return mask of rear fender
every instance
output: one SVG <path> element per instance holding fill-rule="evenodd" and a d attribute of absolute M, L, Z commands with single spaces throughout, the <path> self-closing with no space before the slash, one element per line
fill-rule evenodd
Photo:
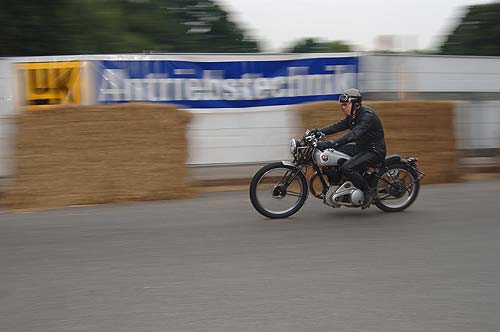
<path fill-rule="evenodd" d="M 380 169 L 379 174 L 381 177 L 384 171 L 384 168 L 388 167 L 394 164 L 403 164 L 409 167 L 415 171 L 417 175 L 417 178 L 415 182 L 419 181 L 423 178 L 424 174 L 418 167 L 417 164 L 417 158 L 412 157 L 406 158 L 400 158 L 400 160 L 398 155 L 397 157 L 399 158 L 392 158 L 389 160 L 386 159 L 384 165 L 385 167 Z"/>

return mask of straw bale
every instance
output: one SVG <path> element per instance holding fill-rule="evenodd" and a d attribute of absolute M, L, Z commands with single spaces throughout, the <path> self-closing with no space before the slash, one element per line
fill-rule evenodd
<path fill-rule="evenodd" d="M 404 157 L 416 156 L 419 160 L 419 166 L 426 174 L 422 183 L 436 183 L 455 182 L 459 180 L 458 165 L 455 143 L 454 126 L 454 106 L 452 102 L 438 101 L 399 101 L 395 102 L 368 102 L 364 104 L 373 108 L 381 120 L 384 127 L 387 146 L 387 154 L 398 154 Z M 299 105 L 296 109 L 301 113 L 303 128 L 316 128 L 323 127 L 340 119 L 344 116 L 337 102 L 318 102 Z M 338 137 L 341 133 L 329 138 Z"/>
<path fill-rule="evenodd" d="M 34 111 L 23 111 L 16 119 L 15 177 L 2 200 L 3 205 L 12 209 L 34 209 L 89 204 L 146 200 L 169 199 L 190 197 L 193 193 L 186 169 L 187 151 L 186 130 L 191 114 L 179 110 L 174 106 L 166 105 L 131 103 L 125 104 L 86 106 L 63 106 Z"/>

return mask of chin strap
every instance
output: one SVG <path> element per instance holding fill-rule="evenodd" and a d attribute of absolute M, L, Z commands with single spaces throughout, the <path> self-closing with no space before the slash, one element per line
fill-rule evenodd
<path fill-rule="evenodd" d="M 352 117 L 355 117 L 358 113 L 361 107 L 361 104 L 352 104 L 351 112 L 350 113 Z"/>

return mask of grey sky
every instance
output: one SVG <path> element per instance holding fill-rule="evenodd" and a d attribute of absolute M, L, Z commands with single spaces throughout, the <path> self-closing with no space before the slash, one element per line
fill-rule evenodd
<path fill-rule="evenodd" d="M 265 51 L 279 51 L 297 39 L 308 37 L 317 37 L 329 40 L 342 40 L 357 46 L 357 50 L 373 50 L 376 44 L 377 35 L 396 35 L 394 45 L 398 50 L 413 49 L 429 49 L 437 47 L 443 35 L 448 34 L 462 14 L 465 6 L 495 2 L 487 0 L 356 0 L 345 1 L 324 0 L 217 0 L 244 28 L 261 41 Z"/>

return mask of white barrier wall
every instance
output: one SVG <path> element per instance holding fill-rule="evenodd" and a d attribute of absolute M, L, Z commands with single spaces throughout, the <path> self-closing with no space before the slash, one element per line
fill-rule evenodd
<path fill-rule="evenodd" d="M 482 149 L 500 149 L 500 101 L 466 101 L 457 103 L 456 118 L 456 126 L 455 131 L 457 139 L 457 148 L 465 150 L 469 149 L 473 150 Z"/>
<path fill-rule="evenodd" d="M 369 55 L 360 58 L 360 88 L 364 93 L 383 92 L 436 92 L 447 93 L 496 92 L 500 93 L 500 57 L 439 56 L 414 56 L 392 55 Z"/>
<path fill-rule="evenodd" d="M 207 110 L 188 110 L 194 114 L 189 130 L 189 165 L 224 164 L 265 162 L 274 160 L 289 159 L 289 138 L 299 135 L 301 130 L 297 127 L 299 123 L 295 113 L 290 110 L 288 106 L 277 106 L 264 108 L 230 109 L 213 111 Z"/>
<path fill-rule="evenodd" d="M 388 99 L 392 100 L 403 99 L 452 100 L 457 101 L 456 128 L 457 148 L 465 150 L 486 149 L 500 149 L 500 57 L 441 56 L 369 55 L 360 58 L 360 89 L 373 99 Z"/>
<path fill-rule="evenodd" d="M 0 59 L 0 178 L 6 177 L 10 175 L 12 170 L 12 163 L 11 153 L 12 155 L 13 133 L 14 128 L 13 121 L 13 117 L 15 108 L 14 103 L 14 80 L 13 78 L 14 74 L 12 64 L 10 61 Z"/>
<path fill-rule="evenodd" d="M 500 149 L 500 57 L 413 56 L 401 55 L 366 55 L 359 58 L 359 67 L 358 88 L 372 100 L 381 99 L 412 99 L 455 100 L 457 104 L 456 128 L 457 148 L 466 150 L 483 149 Z M 286 105 L 261 108 L 188 109 L 194 115 L 189 130 L 189 164 L 193 166 L 230 165 L 258 163 L 289 158 L 288 143 L 290 138 L 300 135 L 299 121 Z M 34 62 L 67 61 L 82 61 L 82 85 L 91 86 L 96 74 L 91 65 L 92 61 L 106 60 L 108 56 L 78 56 L 76 57 L 47 57 L 8 59 L 0 60 L 0 177 L 10 176 L 12 169 L 12 159 L 13 127 L 12 116 L 15 111 L 15 92 L 13 62 L 25 63 Z M 88 104 L 95 100 L 95 94 L 85 90 L 81 98 L 83 103 Z M 140 60 L 145 55 L 128 55 L 119 57 L 125 60 L 130 58 Z M 196 61 L 197 57 L 185 55 L 188 61 Z M 265 55 L 265 60 L 271 60 L 273 55 Z M 116 61 L 116 56 L 108 57 Z M 182 54 L 173 57 L 180 59 Z"/>

